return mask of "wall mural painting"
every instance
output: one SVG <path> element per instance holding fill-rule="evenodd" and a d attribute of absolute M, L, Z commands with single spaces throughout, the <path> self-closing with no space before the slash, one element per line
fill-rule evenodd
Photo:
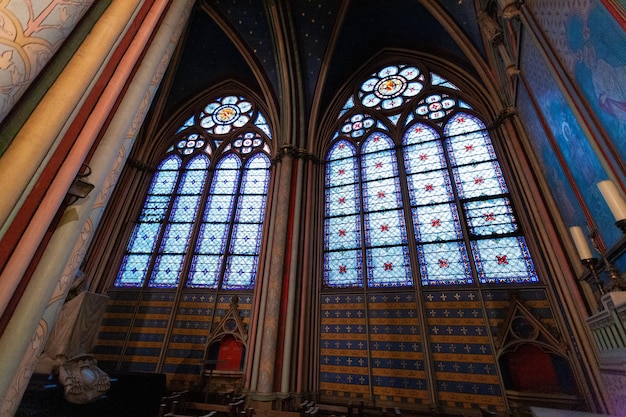
<path fill-rule="evenodd" d="M 557 206 L 566 224 L 571 225 L 583 225 L 586 221 L 580 206 L 574 197 L 574 192 L 547 138 L 544 130 L 526 89 L 521 86 L 518 90 L 518 100 L 516 105 L 518 109 L 521 119 L 524 120 L 524 125 L 539 161 L 544 175 L 551 190 L 552 195 Z"/>
<path fill-rule="evenodd" d="M 0 2 L 0 122 L 4 119 L 15 103 L 22 95 L 26 89 L 49 61 L 93 2 L 92 0 L 4 0 Z"/>
<path fill-rule="evenodd" d="M 626 135 L 626 47 L 626 31 L 608 9 L 626 11 L 626 0 L 565 0 L 548 2 L 537 0 L 530 0 L 527 4 L 558 57 L 571 78 L 579 87 L 580 94 L 586 99 L 609 138 L 613 138 L 613 144 L 623 160 L 626 159 L 626 141 L 616 139 Z"/>
<path fill-rule="evenodd" d="M 587 14 L 573 14 L 568 18 L 566 26 L 569 52 L 575 56 L 574 77 L 610 137 L 617 139 L 626 135 L 626 47 L 626 34 L 612 15 L 601 4 L 595 4 Z M 626 141 L 614 140 L 615 145 L 619 151 L 623 159 L 626 155 Z"/>
<path fill-rule="evenodd" d="M 605 244 L 610 246 L 616 243 L 621 237 L 621 233 L 618 228 L 613 226 L 614 220 L 596 185 L 600 181 L 607 178 L 607 175 L 557 84 L 545 64 L 532 40 L 525 36 L 522 46 L 523 50 L 521 67 L 529 87 L 535 96 L 542 115 L 550 129 L 550 134 L 554 139 L 556 148 L 552 151 L 559 152 L 567 167 L 561 167 L 571 178 L 573 188 L 578 190 L 582 197 L 583 201 L 600 232 Z M 559 184 L 551 184 L 554 193 L 561 193 Z M 565 209 L 562 213 L 564 218 L 573 218 Z M 576 197 L 572 192 L 567 198 L 574 202 Z M 568 165 L 577 169 L 567 169 Z M 578 224 L 566 224 L 572 226 Z"/>

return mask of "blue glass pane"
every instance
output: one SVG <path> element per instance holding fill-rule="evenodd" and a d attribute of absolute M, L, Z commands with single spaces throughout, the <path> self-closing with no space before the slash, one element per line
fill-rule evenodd
<path fill-rule="evenodd" d="M 151 254 L 129 254 L 124 257 L 121 267 L 115 282 L 114 286 L 119 287 L 141 287 L 143 284 L 151 258 Z"/>
<path fill-rule="evenodd" d="M 147 198 L 140 216 L 139 221 L 144 222 L 164 222 L 166 212 L 168 208 L 171 196 L 169 195 L 149 195 Z"/>
<path fill-rule="evenodd" d="M 185 171 L 181 180 L 181 183 L 178 190 L 178 194 L 183 194 L 192 195 L 201 193 L 205 182 L 205 171 L 197 171 Z"/>
<path fill-rule="evenodd" d="M 523 237 L 512 237 L 507 238 L 473 241 L 471 244 L 479 279 L 481 283 L 510 283 L 537 282 L 538 280 L 532 261 Z"/>
<path fill-rule="evenodd" d="M 221 266 L 223 261 L 223 254 L 217 254 L 215 255 L 198 255 L 194 257 L 190 270 L 187 283 L 187 287 L 194 287 L 217 288 L 219 280 Z"/>
<path fill-rule="evenodd" d="M 360 251 L 355 250 L 346 251 L 328 252 L 325 254 L 324 271 L 325 284 L 332 287 L 351 287 L 363 285 L 362 270 L 362 261 Z"/>
<path fill-rule="evenodd" d="M 231 194 L 226 195 L 210 195 L 207 204 L 204 221 L 207 222 L 222 222 L 229 221 L 235 199 L 235 195 Z"/>
<path fill-rule="evenodd" d="M 422 206 L 412 209 L 413 218 L 415 226 L 416 240 L 419 242 L 432 242 L 461 239 L 462 235 L 457 209 L 455 204 L 442 204 L 436 205 Z"/>
<path fill-rule="evenodd" d="M 177 171 L 179 170 L 181 165 L 181 161 L 179 157 L 175 155 L 171 155 L 162 161 L 160 165 L 158 166 L 157 171 Z"/>
<path fill-rule="evenodd" d="M 412 286 L 410 271 L 411 271 L 407 246 L 393 246 L 389 247 L 373 248 L 366 250 L 367 257 L 368 287 L 394 286 Z"/>
<path fill-rule="evenodd" d="M 446 162 L 442 146 L 440 140 L 430 140 L 421 142 L 411 143 L 405 146 L 404 151 L 404 160 L 407 172 L 409 174 L 434 170 L 441 169 L 446 167 Z M 426 137 L 430 138 L 430 135 L 423 135 Z"/>
<path fill-rule="evenodd" d="M 403 212 L 400 210 L 393 210 L 389 211 L 384 211 L 365 213 L 365 226 L 366 246 L 398 245 L 406 243 L 406 232 Z"/>
<path fill-rule="evenodd" d="M 168 195 L 172 194 L 175 185 L 178 177 L 178 171 L 158 171 L 155 175 L 150 189 L 149 194 L 153 194 Z M 176 161 L 169 160 L 175 163 Z"/>
<path fill-rule="evenodd" d="M 177 222 L 193 222 L 196 216 L 200 199 L 200 195 L 184 195 L 176 198 L 170 217 L 170 221 Z"/>
<path fill-rule="evenodd" d="M 156 261 L 149 284 L 150 287 L 159 287 L 163 288 L 170 287 L 175 287 L 177 286 L 184 258 L 184 254 L 165 254 L 157 256 Z"/>
<path fill-rule="evenodd" d="M 250 158 L 246 165 L 246 169 L 255 170 L 264 170 L 262 171 L 268 170 L 271 166 L 271 162 L 266 154 L 259 153 Z"/>
<path fill-rule="evenodd" d="M 230 175 L 232 175 L 232 172 L 230 174 L 226 172 L 229 171 L 234 171 L 238 172 L 241 167 L 241 161 L 239 157 L 233 154 L 229 154 L 221 159 L 216 166 L 216 173 L 221 170 L 227 178 Z M 220 182 L 224 180 L 221 178 Z"/>
<path fill-rule="evenodd" d="M 192 224 L 188 223 L 175 223 L 167 225 L 159 253 L 184 253 L 187 249 L 192 228 Z"/>
<path fill-rule="evenodd" d="M 266 120 L 260 112 L 255 123 L 255 125 L 258 127 L 271 139 L 272 137 L 271 131 L 268 124 L 267 124 Z"/>
<path fill-rule="evenodd" d="M 423 285 L 458 284 L 469 284 L 473 282 L 468 256 L 463 242 L 447 242 L 422 245 L 418 245 L 418 256 L 420 264 L 420 270 Z"/>
<path fill-rule="evenodd" d="M 267 168 L 259 169 L 253 165 L 253 169 L 248 169 L 244 170 L 242 185 L 242 189 L 241 193 L 246 194 L 256 194 L 264 196 L 267 192 L 268 185 L 269 179 L 269 171 Z M 262 161 L 262 158 L 256 158 L 256 160 Z"/>
<path fill-rule="evenodd" d="M 441 170 L 412 175 L 408 177 L 409 194 L 412 206 L 421 205 L 441 203 L 451 201 L 454 197 L 450 180 L 447 171 Z"/>
<path fill-rule="evenodd" d="M 417 123 L 412 126 L 406 130 L 403 139 L 403 145 L 405 146 L 423 143 L 432 141 L 439 138 L 438 132 L 433 128 L 425 124 L 421 123 Z"/>
<path fill-rule="evenodd" d="M 354 106 L 354 99 L 352 95 L 346 102 L 344 106 L 343 105 L 343 110 L 348 110 Z"/>
<path fill-rule="evenodd" d="M 496 161 L 488 162 L 463 166 L 454 169 L 455 182 L 457 186 L 458 193 L 461 198 L 470 198 L 488 196 L 506 193 L 507 189 L 499 165 Z"/>
<path fill-rule="evenodd" d="M 360 217 L 357 215 L 345 216 L 327 218 L 325 221 L 325 237 L 324 241 L 325 245 L 325 250 L 350 249 L 355 249 L 359 247 L 361 239 L 360 234 Z"/>
<path fill-rule="evenodd" d="M 236 223 L 234 226 L 230 249 L 231 254 L 243 254 L 252 255 L 258 253 L 261 241 L 261 236 L 262 228 L 260 223 L 247 224 L 243 223 Z"/>
<path fill-rule="evenodd" d="M 236 221 L 250 223 L 260 223 L 263 221 L 266 199 L 264 195 L 241 195 L 239 202 L 239 206 L 237 210 Z"/>
<path fill-rule="evenodd" d="M 209 162 L 210 164 L 208 157 L 204 155 L 198 155 L 191 160 L 186 167 L 187 172 L 188 171 L 193 170 L 202 171 L 202 174 L 207 168 L 208 170 Z M 196 137 L 198 135 L 190 135 Z"/>
<path fill-rule="evenodd" d="M 363 208 L 364 211 L 374 211 L 394 209 L 398 208 L 402 206 L 399 183 L 398 178 L 389 178 L 389 179 L 374 181 L 363 184 L 363 191 L 364 195 Z"/>
<path fill-rule="evenodd" d="M 472 109 L 472 107 L 468 104 L 462 100 L 459 100 L 459 107 L 468 109 Z"/>
<path fill-rule="evenodd" d="M 499 234 L 512 233 L 518 230 L 513 214 L 510 200 L 507 198 L 494 199 L 468 202 L 464 203 L 466 215 L 471 231 L 475 235 L 486 236 L 494 234 Z"/>
<path fill-rule="evenodd" d="M 387 151 L 383 152 L 379 152 L 370 154 L 365 154 L 362 159 L 363 171 L 363 181 L 371 181 L 393 177 L 397 175 L 397 170 L 395 158 L 395 151 Z"/>
<path fill-rule="evenodd" d="M 225 244 L 229 227 L 229 223 L 205 223 L 201 225 L 196 248 L 196 253 L 203 254 L 224 254 Z"/>
<path fill-rule="evenodd" d="M 224 276 L 222 287 L 225 289 L 249 289 L 253 287 L 257 268 L 257 256 L 240 256 L 231 255 L 228 259 L 228 264 Z"/>
<path fill-rule="evenodd" d="M 149 223 L 138 223 L 135 227 L 127 248 L 128 253 L 152 253 L 154 250 L 156 241 L 161 228 L 161 224 Z"/>
<path fill-rule="evenodd" d="M 395 153 L 391 154 L 390 152 L 394 147 L 393 141 L 385 134 L 377 132 L 368 137 L 365 141 L 361 150 L 361 154 L 365 155 L 369 154 L 370 163 L 365 163 L 362 165 L 368 165 L 375 162 L 376 159 L 381 159 L 382 157 L 383 162 L 388 159 L 391 155 L 395 155 Z"/>
<path fill-rule="evenodd" d="M 467 113 L 460 112 L 456 114 L 449 120 L 444 128 L 444 135 L 447 137 L 452 137 L 472 132 L 476 132 L 486 130 L 486 127 L 480 119 Z"/>
<path fill-rule="evenodd" d="M 448 139 L 448 144 L 450 160 L 451 165 L 461 165 L 485 161 L 495 159 L 495 154 L 488 136 L 486 132 L 476 132 L 454 137 Z"/>
<path fill-rule="evenodd" d="M 187 120 L 178 130 L 176 133 L 177 133 L 185 129 L 194 125 L 195 123 L 195 116 L 193 116 Z"/>
<path fill-rule="evenodd" d="M 431 73 L 431 84 L 435 86 L 438 85 L 448 87 L 456 90 L 460 90 L 456 86 L 447 80 L 440 76 L 434 73 Z"/>
<path fill-rule="evenodd" d="M 330 161 L 353 157 L 356 151 L 352 144 L 344 140 L 340 140 L 335 143 L 332 147 L 328 154 L 327 159 Z"/>
<path fill-rule="evenodd" d="M 336 186 L 349 184 L 353 184 L 357 181 L 356 158 L 348 158 L 346 159 L 334 160 L 329 162 L 326 169 L 326 186 Z"/>
<path fill-rule="evenodd" d="M 354 214 L 359 212 L 360 203 L 358 199 L 358 188 L 356 183 L 352 185 L 335 187 L 326 190 L 326 215 L 338 216 Z"/>

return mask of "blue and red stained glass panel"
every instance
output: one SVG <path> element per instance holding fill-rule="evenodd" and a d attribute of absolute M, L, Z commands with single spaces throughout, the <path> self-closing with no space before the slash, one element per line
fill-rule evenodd
<path fill-rule="evenodd" d="M 220 137 L 207 141 L 203 135 L 192 132 L 182 137 L 170 150 L 177 153 L 166 156 L 156 171 L 141 214 L 131 236 L 123 262 L 114 285 L 139 287 L 146 284 L 151 287 L 178 287 L 184 280 L 189 287 L 202 288 L 251 289 L 254 285 L 260 248 L 269 178 L 270 160 L 266 154 L 255 150 L 270 151 L 266 141 L 272 137 L 267 121 L 251 102 L 240 96 L 226 96 L 209 103 L 195 116 L 188 118 L 178 131 L 203 128 L 207 134 Z M 210 171 L 209 155 L 214 155 L 216 151 L 210 143 L 220 144 L 224 141 L 232 141 L 226 149 L 231 149 Z M 264 133 L 247 131 L 237 132 L 248 125 L 253 125 Z M 187 263 L 189 272 L 186 277 L 181 276 Z M 185 165 L 179 155 L 191 158 Z M 249 157 L 243 167 L 241 154 Z M 207 181 L 211 181 L 209 191 L 205 190 Z"/>
<path fill-rule="evenodd" d="M 538 280 L 527 246 L 517 224 L 505 181 L 486 127 L 466 102 L 457 98 L 458 88 L 437 74 L 424 75 L 416 68 L 403 65 L 390 65 L 373 74 L 361 85 L 358 93 L 350 98 L 340 114 L 341 124 L 327 157 L 324 244 L 325 269 L 324 280 L 328 287 L 367 287 L 410 286 L 415 278 L 425 285 L 473 284 L 476 280 L 484 284 L 534 282 Z M 419 274 L 413 274 L 404 213 L 410 214 L 416 246 Z M 401 121 L 406 128 L 402 133 L 402 147 L 397 146 L 391 133 Z M 371 122 L 364 111 L 369 108 L 383 111 Z M 427 95 L 419 94 L 429 80 L 432 86 Z M 414 111 L 407 108 L 414 96 L 418 102 Z M 410 212 L 405 211 L 403 199 L 409 196 Z M 366 118 L 368 122 L 367 132 L 360 123 Z M 407 182 L 401 181 L 400 172 L 405 172 Z M 394 113 L 388 116 L 384 111 L 392 109 Z"/>

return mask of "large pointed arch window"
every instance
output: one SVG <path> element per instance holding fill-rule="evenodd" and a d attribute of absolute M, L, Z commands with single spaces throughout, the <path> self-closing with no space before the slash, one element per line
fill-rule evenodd
<path fill-rule="evenodd" d="M 326 156 L 324 263 L 324 282 L 327 287 L 343 288 L 362 287 L 409 287 L 419 283 L 424 286 L 460 284 L 492 284 L 538 282 L 538 278 L 525 241 L 515 216 L 508 190 L 486 126 L 455 85 L 442 77 L 417 66 L 400 64 L 387 66 L 373 73 L 359 85 L 343 107 L 337 120 L 337 129 Z"/>
<path fill-rule="evenodd" d="M 252 288 L 255 283 L 269 179 L 271 131 L 265 118 L 252 102 L 241 96 L 229 95 L 215 99 L 192 112 L 172 136 L 172 145 L 164 156 L 153 177 L 143 208 L 134 228 L 114 286 L 119 287 L 148 287 L 171 288 L 183 285 L 194 288 L 237 290 Z"/>

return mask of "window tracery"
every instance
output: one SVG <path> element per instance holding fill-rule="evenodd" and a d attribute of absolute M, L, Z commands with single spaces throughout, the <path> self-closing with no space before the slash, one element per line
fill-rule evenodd
<path fill-rule="evenodd" d="M 135 226 L 114 285 L 116 287 L 151 287 L 172 288 L 181 285 L 196 288 L 250 289 L 254 287 L 261 240 L 269 178 L 271 132 L 266 119 L 252 102 L 240 95 L 227 95 L 210 101 L 199 109 L 195 109 L 177 129 L 172 138 L 172 144 L 156 170 L 143 207 Z"/>
<path fill-rule="evenodd" d="M 326 156 L 324 260 L 324 284 L 329 287 L 409 287 L 418 282 L 422 285 L 483 284 L 537 282 L 538 278 L 524 238 L 518 225 L 507 187 L 485 124 L 464 98 L 459 88 L 443 77 L 416 66 L 399 64 L 390 65 L 370 74 L 347 100 L 339 115 L 336 131 Z"/>

